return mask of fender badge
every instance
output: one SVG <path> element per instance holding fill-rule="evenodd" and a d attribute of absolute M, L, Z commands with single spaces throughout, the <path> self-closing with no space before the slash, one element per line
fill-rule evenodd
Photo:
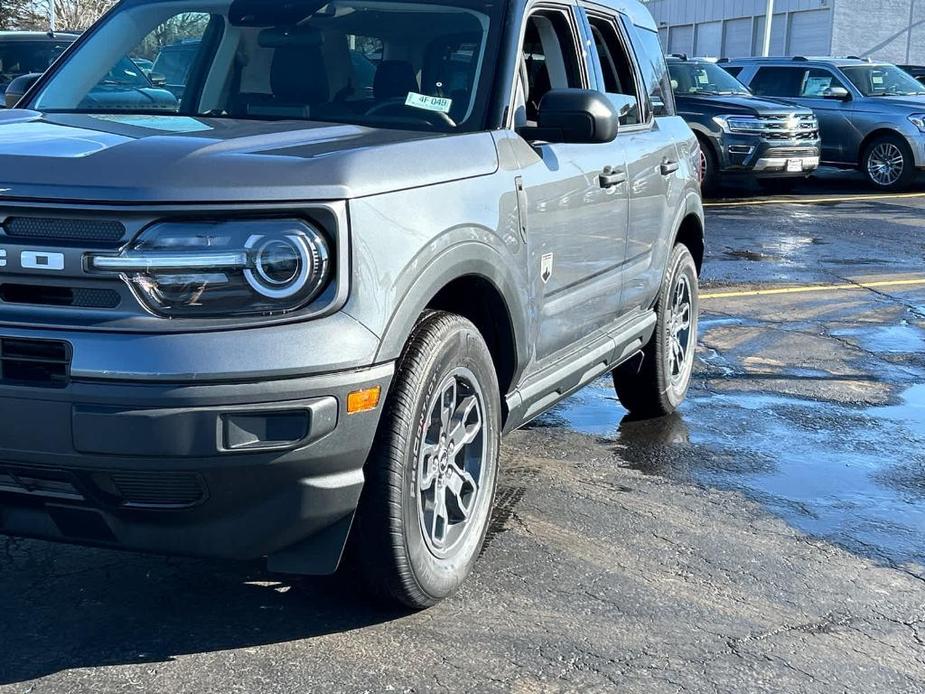
<path fill-rule="evenodd" d="M 553 253 L 547 253 L 542 256 L 541 261 L 541 278 L 544 284 L 548 282 L 552 274 L 554 255 Z"/>

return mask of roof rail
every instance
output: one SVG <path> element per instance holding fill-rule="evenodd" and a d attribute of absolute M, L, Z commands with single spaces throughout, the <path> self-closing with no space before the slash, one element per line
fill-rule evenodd
<path fill-rule="evenodd" d="M 806 62 L 809 60 L 804 56 L 794 56 L 791 60 L 798 62 Z"/>
<path fill-rule="evenodd" d="M 673 53 L 669 56 L 680 60 L 684 61 L 688 60 L 688 55 L 685 53 Z"/>

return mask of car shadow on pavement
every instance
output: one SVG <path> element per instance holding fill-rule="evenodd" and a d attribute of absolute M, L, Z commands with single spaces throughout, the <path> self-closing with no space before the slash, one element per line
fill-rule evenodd
<path fill-rule="evenodd" d="M 181 655 L 245 648 L 306 639 L 372 626 L 404 616 L 408 612 L 376 605 L 342 578 L 294 578 L 268 574 L 255 565 L 166 558 L 55 545 L 31 541 L 12 541 L 0 536 L 0 593 L 3 605 L 0 632 L 0 685 L 29 681 L 75 668 L 167 662 Z"/>

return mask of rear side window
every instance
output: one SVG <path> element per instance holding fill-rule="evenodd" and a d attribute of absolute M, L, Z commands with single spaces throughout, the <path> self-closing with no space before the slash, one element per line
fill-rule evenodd
<path fill-rule="evenodd" d="M 626 23 L 636 52 L 642 74 L 645 87 L 655 116 L 674 115 L 675 111 L 672 91 L 667 67 L 658 34 L 643 28 L 633 26 Z"/>
<path fill-rule="evenodd" d="M 598 16 L 590 16 L 589 20 L 606 93 L 633 96 L 636 100 L 636 106 L 626 115 L 621 118 L 621 124 L 628 125 L 641 123 L 642 103 L 637 87 L 634 67 L 624 42 L 613 20 Z"/>
<path fill-rule="evenodd" d="M 736 66 L 730 66 L 720 65 L 724 70 L 734 77 L 738 77 L 742 71 L 744 67 Z"/>

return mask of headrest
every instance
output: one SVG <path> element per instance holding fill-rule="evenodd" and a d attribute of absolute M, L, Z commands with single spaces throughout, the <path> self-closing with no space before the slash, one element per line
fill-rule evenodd
<path fill-rule="evenodd" d="M 374 78 L 373 90 L 375 99 L 403 98 L 409 93 L 417 91 L 419 87 L 413 66 L 410 62 L 395 60 L 382 60 L 378 66 Z"/>

